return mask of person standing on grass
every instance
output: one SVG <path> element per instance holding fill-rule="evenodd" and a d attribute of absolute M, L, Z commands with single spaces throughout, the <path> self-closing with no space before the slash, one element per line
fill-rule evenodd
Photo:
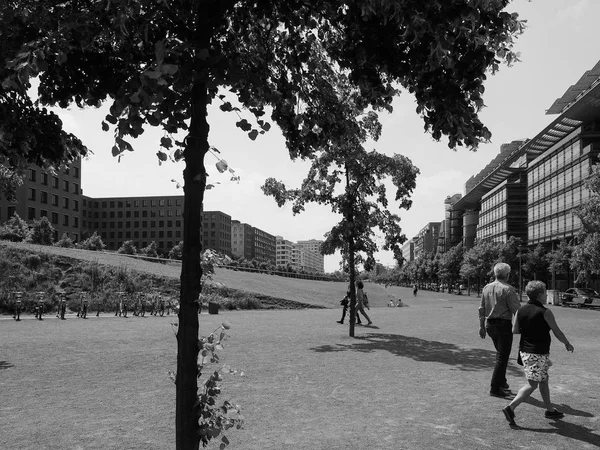
<path fill-rule="evenodd" d="M 370 309 L 368 305 L 368 301 L 366 295 L 363 290 L 364 286 L 363 281 L 357 281 L 356 284 L 357 289 L 356 294 L 356 307 L 357 311 L 356 315 L 357 319 L 357 323 L 361 324 L 359 314 L 360 312 L 368 322 L 367 325 L 371 325 L 372 323 L 364 308 Z"/>
<path fill-rule="evenodd" d="M 519 354 L 524 370 L 527 382 L 518 392 L 516 396 L 509 405 L 502 410 L 506 418 L 511 425 L 515 425 L 515 408 L 529 397 L 538 387 L 546 409 L 545 418 L 557 419 L 564 418 L 564 414 L 553 407 L 550 399 L 548 369 L 552 364 L 549 358 L 551 340 L 550 329 L 557 339 L 564 344 L 567 351 L 573 352 L 574 348 L 558 326 L 552 312 L 543 305 L 546 295 L 546 285 L 539 281 L 530 281 L 525 288 L 529 301 L 518 310 L 513 326 L 513 334 L 520 334 Z"/>
<path fill-rule="evenodd" d="M 485 339 L 487 333 L 492 340 L 496 351 L 496 359 L 491 381 L 490 396 L 505 398 L 514 395 L 510 392 L 506 379 L 506 371 L 513 341 L 512 322 L 513 315 L 518 311 L 520 304 L 516 290 L 507 283 L 511 269 L 507 263 L 497 263 L 493 268 L 495 280 L 484 287 L 482 293 L 480 305 L 478 310 L 480 325 L 480 338 Z"/>
<path fill-rule="evenodd" d="M 415 297 L 417 296 L 418 288 L 417 284 L 416 283 L 413 287 L 413 296 Z"/>

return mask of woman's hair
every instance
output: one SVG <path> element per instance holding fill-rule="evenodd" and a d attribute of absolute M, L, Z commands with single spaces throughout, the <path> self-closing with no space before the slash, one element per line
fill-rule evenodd
<path fill-rule="evenodd" d="M 546 289 L 546 285 L 542 282 L 537 280 L 533 280 L 528 283 L 525 288 L 525 291 L 529 299 L 534 300 L 539 300 L 540 295 L 542 295 Z"/>
<path fill-rule="evenodd" d="M 361 282 L 360 280 L 356 282 L 356 286 L 360 289 L 363 289 L 364 285 L 362 281 Z"/>

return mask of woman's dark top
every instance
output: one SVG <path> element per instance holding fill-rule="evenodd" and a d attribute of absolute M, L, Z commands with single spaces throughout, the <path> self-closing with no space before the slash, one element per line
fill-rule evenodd
<path fill-rule="evenodd" d="M 540 302 L 530 301 L 521 307 L 518 312 L 518 319 L 521 336 L 519 346 L 519 350 L 524 352 L 536 354 L 549 354 L 551 340 L 550 333 L 550 327 L 544 317 L 546 309 Z"/>

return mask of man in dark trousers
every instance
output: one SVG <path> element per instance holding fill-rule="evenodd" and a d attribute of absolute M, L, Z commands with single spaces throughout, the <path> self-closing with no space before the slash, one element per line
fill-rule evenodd
<path fill-rule="evenodd" d="M 521 305 L 515 289 L 507 283 L 511 269 L 507 263 L 497 263 L 494 268 L 495 280 L 484 287 L 478 312 L 480 324 L 479 334 L 483 340 L 488 334 L 493 342 L 496 352 L 496 359 L 491 381 L 490 396 L 505 398 L 513 395 L 506 380 L 506 371 L 510 355 L 513 340 L 512 325 L 512 318 Z"/>

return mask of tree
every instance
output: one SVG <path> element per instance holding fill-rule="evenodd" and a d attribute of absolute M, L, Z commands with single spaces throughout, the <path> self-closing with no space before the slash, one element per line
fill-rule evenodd
<path fill-rule="evenodd" d="M 600 165 L 592 165 L 592 170 L 590 176 L 585 183 L 585 187 L 589 190 L 590 195 L 576 210 L 576 214 L 581 220 L 582 225 L 579 233 L 577 237 L 578 245 L 574 247 L 572 255 L 572 267 L 578 275 L 577 280 L 578 283 L 586 283 L 590 274 L 598 274 L 600 271 Z"/>
<path fill-rule="evenodd" d="M 424 2 L 420 0 L 399 0 L 395 2 L 326 0 L 318 2 L 291 0 L 283 2 L 224 0 L 128 0 L 57 2 L 49 0 L 4 0 L 0 21 L 3 63 L 2 89 L 9 95 L 24 97 L 31 77 L 40 76 L 39 98 L 42 105 L 96 107 L 108 100 L 112 106 L 101 127 L 115 132 L 114 156 L 134 149 L 129 139 L 139 136 L 148 125 L 164 130 L 157 156 L 160 161 L 184 159 L 184 242 L 179 313 L 176 412 L 177 449 L 195 449 L 199 445 L 197 409 L 198 299 L 201 289 L 200 240 L 201 210 L 206 183 L 205 155 L 209 150 L 208 104 L 218 101 L 222 110 L 241 114 L 235 100 L 253 116 L 252 123 L 241 116 L 237 124 L 252 140 L 272 127 L 264 117 L 267 112 L 283 133 L 291 157 L 307 156 L 326 143 L 329 130 L 336 127 L 336 112 L 308 107 L 299 113 L 298 102 L 310 105 L 311 98 L 319 96 L 318 82 L 311 72 L 311 47 L 318 39 L 324 47 L 324 55 L 332 64 L 348 72 L 352 82 L 360 88 L 364 100 L 374 106 L 389 107 L 396 93 L 394 87 L 401 85 L 416 96 L 418 111 L 435 140 L 448 135 L 449 145 L 475 147 L 480 140 L 488 140 L 491 134 L 478 118 L 487 72 L 497 70 L 502 61 L 513 62 L 512 43 L 523 27 L 516 14 L 503 11 L 509 0 L 481 1 Z"/>
<path fill-rule="evenodd" d="M 47 217 L 41 217 L 41 220 L 33 220 L 33 225 L 27 240 L 32 243 L 36 244 L 45 245 L 52 245 L 54 241 L 54 235 L 55 231 Z"/>
<path fill-rule="evenodd" d="M 54 246 L 61 247 L 69 248 L 73 248 L 75 245 L 73 241 L 68 235 L 67 233 L 64 233 L 58 241 L 54 243 Z"/>
<path fill-rule="evenodd" d="M 29 227 L 26 221 L 20 218 L 18 214 L 14 213 L 4 225 L 0 229 L 0 238 L 3 239 L 18 242 L 26 240 L 30 232 Z"/>
<path fill-rule="evenodd" d="M 554 279 L 554 273 L 566 273 L 568 282 L 570 280 L 571 266 L 571 261 L 573 254 L 573 248 L 571 244 L 565 240 L 559 242 L 558 246 L 547 254 L 547 258 L 549 265 L 549 269 L 553 275 L 553 281 Z"/>
<path fill-rule="evenodd" d="M 140 249 L 139 253 L 146 256 L 155 258 L 158 257 L 157 246 L 156 242 L 152 241 L 145 247 L 141 249 Z"/>
<path fill-rule="evenodd" d="M 460 269 L 460 274 L 464 279 L 476 278 L 478 283 L 478 291 L 480 286 L 487 282 L 493 274 L 493 267 L 499 258 L 499 245 L 489 240 L 477 241 L 475 245 L 464 254 L 463 262 Z"/>
<path fill-rule="evenodd" d="M 546 258 L 547 252 L 541 244 L 538 244 L 533 250 L 527 253 L 522 268 L 527 277 L 537 279 L 541 276 L 546 279 L 549 265 L 547 257 Z"/>
<path fill-rule="evenodd" d="M 169 256 L 168 254 L 169 259 L 181 260 L 182 259 L 183 241 L 181 241 L 173 247 L 169 252 Z"/>
<path fill-rule="evenodd" d="M 460 270 L 463 259 L 463 247 L 461 242 L 459 244 L 449 249 L 449 250 L 442 254 L 439 264 L 439 278 L 447 283 L 453 283 L 458 282 L 460 275 Z"/>
<path fill-rule="evenodd" d="M 78 247 L 86 250 L 99 251 L 104 250 L 106 246 L 103 242 L 100 236 L 94 231 L 93 235 L 78 244 Z"/>
<path fill-rule="evenodd" d="M 134 241 L 130 240 L 126 241 L 125 241 L 117 251 L 118 253 L 130 255 L 135 255 L 137 252 Z"/>

